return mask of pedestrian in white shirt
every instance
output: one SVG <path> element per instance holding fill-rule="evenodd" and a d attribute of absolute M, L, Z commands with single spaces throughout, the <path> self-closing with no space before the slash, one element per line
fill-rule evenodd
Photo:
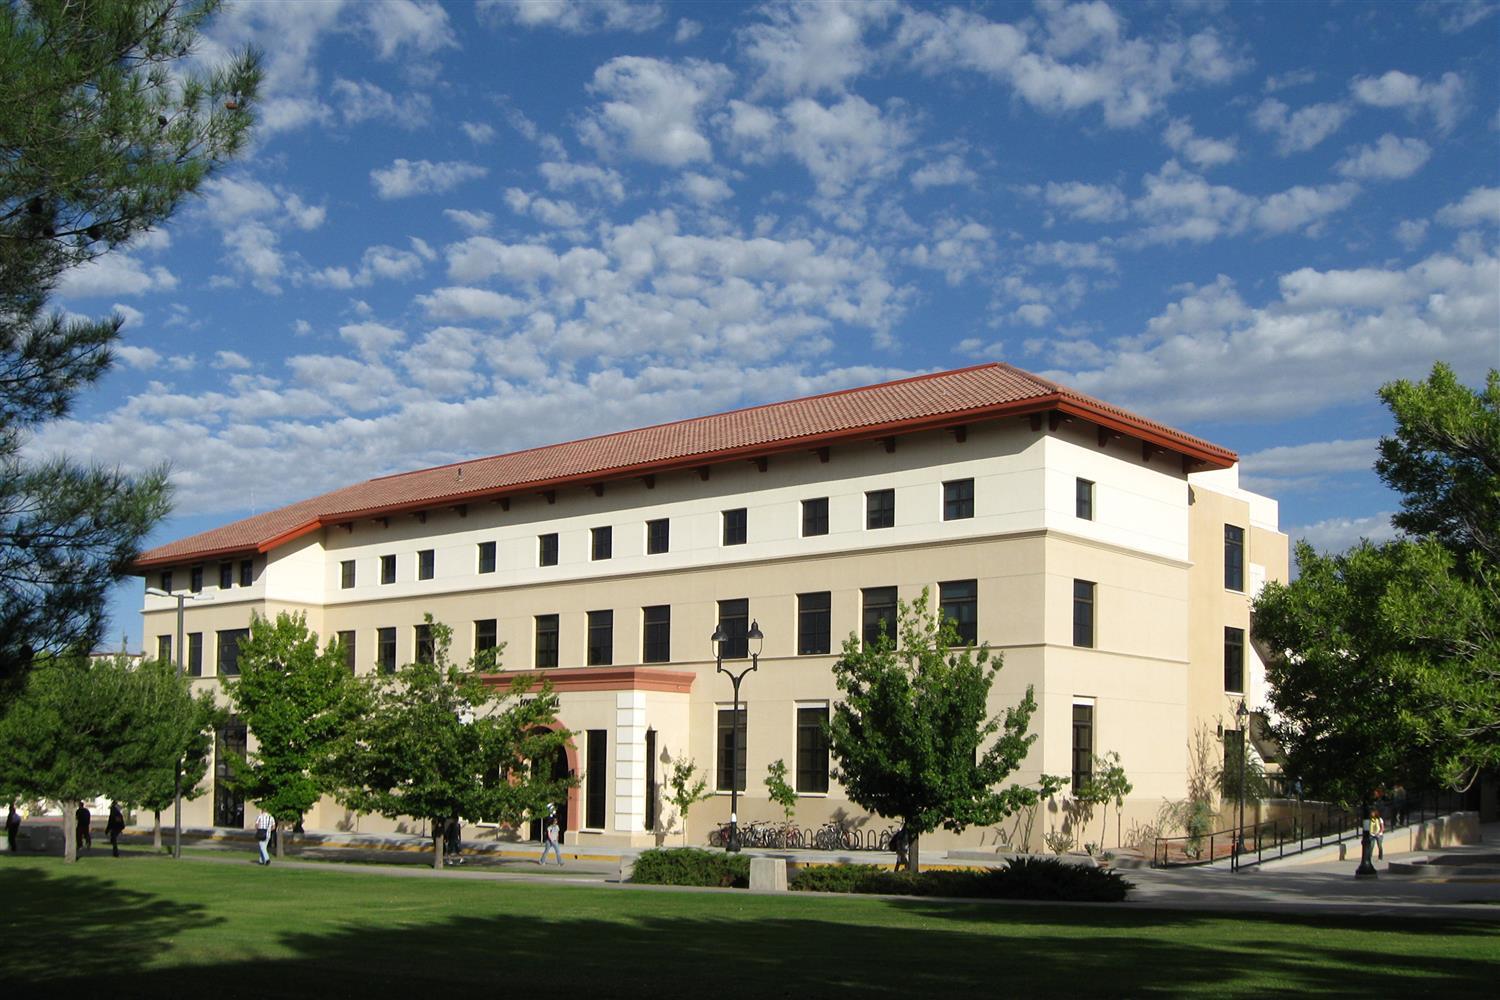
<path fill-rule="evenodd" d="M 268 843 L 272 832 L 276 826 L 276 821 L 270 814 L 262 809 L 256 818 L 255 823 L 257 845 L 260 857 L 257 863 L 264 865 L 269 865 Z"/>

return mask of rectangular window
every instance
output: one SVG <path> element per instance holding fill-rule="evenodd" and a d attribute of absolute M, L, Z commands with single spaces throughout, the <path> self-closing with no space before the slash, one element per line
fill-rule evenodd
<path fill-rule="evenodd" d="M 559 666 L 559 616 L 555 614 L 535 616 L 535 637 L 534 666 L 538 668 L 551 668 Z"/>
<path fill-rule="evenodd" d="M 418 551 L 417 566 L 417 577 L 420 581 L 433 579 L 435 570 L 435 551 L 431 549 Z"/>
<path fill-rule="evenodd" d="M 204 587 L 204 568 L 201 566 L 194 566 L 190 572 L 190 590 L 194 593 L 200 593 Z"/>
<path fill-rule="evenodd" d="M 1224 627 L 1224 691 L 1243 694 L 1244 690 L 1245 634 L 1243 629 L 1231 627 Z"/>
<path fill-rule="evenodd" d="M 558 564 L 558 533 L 546 533 L 538 536 L 538 566 L 554 566 Z"/>
<path fill-rule="evenodd" d="M 1074 580 L 1073 618 L 1073 642 L 1075 646 L 1092 648 L 1095 644 L 1095 583 L 1082 580 Z"/>
<path fill-rule="evenodd" d="M 830 710 L 825 706 L 797 709 L 796 790 L 800 793 L 827 793 L 829 785 L 829 749 L 825 730 Z"/>
<path fill-rule="evenodd" d="M 341 561 L 341 589 L 350 589 L 355 587 L 356 583 L 356 562 L 352 560 Z"/>
<path fill-rule="evenodd" d="M 240 586 L 247 587 L 253 585 L 254 579 L 254 564 L 252 559 L 240 560 L 239 567 L 239 578 Z"/>
<path fill-rule="evenodd" d="M 377 629 L 377 668 L 380 674 L 394 674 L 396 670 L 397 655 L 396 646 L 396 627 L 382 627 Z"/>
<path fill-rule="evenodd" d="M 600 610 L 587 612 L 587 664 L 591 666 L 611 665 L 613 650 L 613 610 Z"/>
<path fill-rule="evenodd" d="M 595 561 L 608 560 L 612 558 L 612 526 L 599 526 L 591 529 L 591 559 Z"/>
<path fill-rule="evenodd" d="M 895 497 L 893 488 L 866 492 L 866 527 L 871 530 L 889 528 L 895 525 Z"/>
<path fill-rule="evenodd" d="M 158 636 L 157 651 L 157 659 L 162 662 L 173 663 L 173 636 L 169 634 Z"/>
<path fill-rule="evenodd" d="M 716 791 L 730 791 L 732 787 L 742 792 L 746 790 L 746 735 L 748 711 L 742 702 L 739 713 L 738 726 L 735 725 L 735 713 L 733 709 L 722 709 L 718 710 L 717 739 L 718 760 L 716 770 Z"/>
<path fill-rule="evenodd" d="M 827 497 L 821 497 L 802 500 L 802 536 L 807 537 L 826 535 L 829 533 L 829 513 Z"/>
<path fill-rule="evenodd" d="M 417 663 L 428 664 L 434 661 L 435 651 L 432 626 L 424 623 L 414 626 L 414 641 L 415 659 Z"/>
<path fill-rule="evenodd" d="M 498 648 L 498 636 L 497 619 L 492 619 L 475 620 L 474 625 L 474 649 L 476 656 Z M 494 666 L 492 658 L 487 665 Z"/>
<path fill-rule="evenodd" d="M 669 519 L 658 519 L 646 522 L 647 539 L 646 544 L 646 554 L 657 554 L 669 552 Z"/>
<path fill-rule="evenodd" d="M 478 543 L 477 550 L 477 573 L 482 574 L 494 573 L 496 569 L 496 542 L 492 541 Z"/>
<path fill-rule="evenodd" d="M 865 646 L 873 648 L 882 636 L 887 637 L 893 646 L 896 640 L 897 610 L 897 587 L 879 587 L 862 589 L 862 639 Z"/>
<path fill-rule="evenodd" d="M 171 594 L 173 587 L 173 575 L 171 571 L 163 571 L 159 577 L 159 589 Z"/>
<path fill-rule="evenodd" d="M 592 729 L 587 731 L 587 758 L 585 780 L 585 811 L 584 826 L 591 829 L 604 830 L 606 823 L 607 782 L 608 775 L 607 730 Z"/>
<path fill-rule="evenodd" d="M 670 662 L 670 605 L 643 607 L 643 646 L 642 663 Z"/>
<path fill-rule="evenodd" d="M 720 654 L 727 659 L 743 659 L 749 656 L 748 628 L 749 620 L 748 599 L 733 599 L 718 601 L 718 623 L 725 638 L 720 644 Z"/>
<path fill-rule="evenodd" d="M 187 653 L 187 671 L 189 677 L 201 677 L 203 673 L 203 632 L 194 632 L 187 635 L 188 644 Z"/>
<path fill-rule="evenodd" d="M 1244 571 L 1243 567 L 1244 549 L 1244 529 L 1238 526 L 1226 524 L 1224 528 L 1224 585 L 1227 590 L 1242 592 L 1244 588 Z"/>
<path fill-rule="evenodd" d="M 394 584 L 396 579 L 396 557 L 393 553 L 392 555 L 384 555 L 380 557 L 381 577 L 381 585 Z"/>
<path fill-rule="evenodd" d="M 237 676 L 239 672 L 238 660 L 241 643 L 249 638 L 249 628 L 222 630 L 217 632 L 217 667 L 219 676 Z"/>
<path fill-rule="evenodd" d="M 739 508 L 722 512 L 722 544 L 726 546 L 746 544 L 747 539 L 747 508 Z"/>
<path fill-rule="evenodd" d="M 1075 795 L 1087 787 L 1092 778 L 1093 758 L 1093 705 L 1074 704 L 1072 711 L 1072 778 L 1071 789 Z"/>
<path fill-rule="evenodd" d="M 339 646 L 343 656 L 345 668 L 352 674 L 356 673 L 356 632 L 351 629 L 337 632 Z"/>
<path fill-rule="evenodd" d="M 943 519 L 947 521 L 974 518 L 974 480 L 967 479 L 945 482 L 943 486 Z"/>
<path fill-rule="evenodd" d="M 977 580 L 972 580 L 939 582 L 940 610 L 943 616 L 955 623 L 960 646 L 977 646 Z"/>
<path fill-rule="evenodd" d="M 227 590 L 232 588 L 234 579 L 234 564 L 231 562 L 222 562 L 219 566 L 219 588 L 222 590 Z"/>
<path fill-rule="evenodd" d="M 829 654 L 831 647 L 831 592 L 813 592 L 798 595 L 798 641 L 797 649 L 799 655 Z"/>
<path fill-rule="evenodd" d="M 1075 512 L 1077 518 L 1085 520 L 1093 520 L 1094 514 L 1094 482 L 1078 477 L 1075 482 Z"/>

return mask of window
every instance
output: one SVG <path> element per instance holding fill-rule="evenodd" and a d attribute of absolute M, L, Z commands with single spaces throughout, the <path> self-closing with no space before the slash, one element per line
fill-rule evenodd
<path fill-rule="evenodd" d="M 829 534 L 828 497 L 807 499 L 802 501 L 802 536 L 807 537 L 825 535 Z"/>
<path fill-rule="evenodd" d="M 254 564 L 252 559 L 240 560 L 239 567 L 239 582 L 241 587 L 248 587 L 254 584 Z"/>
<path fill-rule="evenodd" d="M 394 674 L 396 670 L 396 629 L 392 627 L 377 628 L 377 670 L 383 674 Z"/>
<path fill-rule="evenodd" d="M 159 589 L 171 594 L 173 587 L 173 575 L 171 571 L 163 571 L 159 577 Z"/>
<path fill-rule="evenodd" d="M 492 618 L 474 621 L 474 649 L 476 657 L 491 651 L 497 650 L 498 644 L 498 635 L 497 620 Z M 483 661 L 484 665 L 494 667 L 494 653 Z"/>
<path fill-rule="evenodd" d="M 747 508 L 739 508 L 722 512 L 722 544 L 726 546 L 745 544 L 747 539 Z"/>
<path fill-rule="evenodd" d="M 955 623 L 960 645 L 969 646 L 977 645 L 977 580 L 939 582 L 939 598 L 941 615 Z"/>
<path fill-rule="evenodd" d="M 224 562 L 219 564 L 219 588 L 222 590 L 227 590 L 232 588 L 234 579 L 234 564 L 231 562 Z"/>
<path fill-rule="evenodd" d="M 553 566 L 558 564 L 558 533 L 546 533 L 538 536 L 538 566 Z"/>
<path fill-rule="evenodd" d="M 591 666 L 611 665 L 613 649 L 613 610 L 601 610 L 587 612 L 587 664 Z"/>
<path fill-rule="evenodd" d="M 203 676 L 203 633 L 199 632 L 188 633 L 187 664 L 187 670 L 188 676 L 199 677 Z"/>
<path fill-rule="evenodd" d="M 219 676 L 235 676 L 239 674 L 238 660 L 240 644 L 249 638 L 249 628 L 222 630 L 217 632 L 217 663 Z"/>
<path fill-rule="evenodd" d="M 974 479 L 964 479 L 943 483 L 943 519 L 947 521 L 974 518 Z"/>
<path fill-rule="evenodd" d="M 585 778 L 585 813 L 584 826 L 591 829 L 604 829 L 606 821 L 607 771 L 607 730 L 593 729 L 587 731 L 587 758 Z"/>
<path fill-rule="evenodd" d="M 881 529 L 894 527 L 895 521 L 895 498 L 893 489 L 866 492 L 866 529 Z"/>
<path fill-rule="evenodd" d="M 1075 646 L 1092 648 L 1095 644 L 1094 606 L 1095 602 L 1095 583 L 1081 580 L 1074 580 L 1073 618 L 1073 642 Z"/>
<path fill-rule="evenodd" d="M 157 660 L 169 663 L 173 662 L 173 653 L 172 649 L 173 641 L 173 636 L 171 634 L 158 636 L 157 649 Z"/>
<path fill-rule="evenodd" d="M 595 561 L 607 560 L 612 558 L 612 526 L 600 526 L 591 529 L 591 559 Z"/>
<path fill-rule="evenodd" d="M 381 585 L 393 584 L 396 579 L 396 555 L 384 555 L 380 557 L 381 575 Z"/>
<path fill-rule="evenodd" d="M 1224 627 L 1224 688 L 1225 692 L 1244 693 L 1245 633 L 1243 629 L 1231 627 Z"/>
<path fill-rule="evenodd" d="M 434 662 L 435 650 L 431 625 L 425 623 L 414 626 L 414 640 L 415 662 L 426 664 Z"/>
<path fill-rule="evenodd" d="M 478 543 L 477 550 L 477 572 L 481 574 L 495 573 L 496 569 L 496 542 L 492 541 Z"/>
<path fill-rule="evenodd" d="M 749 615 L 747 598 L 718 601 L 718 623 L 725 638 L 720 644 L 719 652 L 725 659 L 741 659 L 749 657 L 748 625 Z"/>
<path fill-rule="evenodd" d="M 190 590 L 194 593 L 198 593 L 202 591 L 204 587 L 204 568 L 201 566 L 194 566 L 190 572 Z"/>
<path fill-rule="evenodd" d="M 1075 482 L 1075 512 L 1077 518 L 1085 520 L 1093 520 L 1094 500 L 1094 482 L 1078 477 Z"/>
<path fill-rule="evenodd" d="M 538 668 L 548 668 L 557 667 L 559 660 L 559 616 L 555 614 L 535 616 L 535 637 L 534 666 Z"/>
<path fill-rule="evenodd" d="M 732 787 L 742 792 L 746 790 L 746 732 L 748 711 L 742 703 L 737 726 L 734 709 L 722 709 L 718 710 L 717 739 L 718 759 L 716 771 L 716 791 L 730 791 Z"/>
<path fill-rule="evenodd" d="M 831 592 L 812 592 L 798 595 L 798 655 L 828 654 L 831 648 Z"/>
<path fill-rule="evenodd" d="M 1238 526 L 1226 524 L 1224 528 L 1224 589 L 1243 592 L 1244 588 L 1243 558 L 1244 554 L 1244 529 Z"/>
<path fill-rule="evenodd" d="M 646 550 L 647 554 L 657 554 L 669 551 L 669 519 L 659 519 L 646 522 L 647 538 Z"/>
<path fill-rule="evenodd" d="M 670 662 L 670 605 L 643 607 L 643 646 L 642 663 Z"/>
<path fill-rule="evenodd" d="M 829 713 L 827 706 L 799 708 L 797 712 L 796 789 L 800 793 L 827 793 L 829 784 L 829 749 L 825 730 Z"/>
<path fill-rule="evenodd" d="M 352 674 L 356 673 L 356 632 L 352 630 L 344 630 L 337 633 L 339 647 L 343 655 L 345 668 Z"/>
<path fill-rule="evenodd" d="M 418 551 L 417 565 L 417 579 L 422 580 L 428 580 L 434 578 L 435 564 L 435 552 L 431 549 Z"/>
<path fill-rule="evenodd" d="M 893 587 L 880 587 L 862 589 L 863 608 L 862 613 L 862 639 L 865 646 L 870 647 L 876 645 L 882 635 L 887 637 L 894 646 L 896 638 L 897 604 L 897 588 Z"/>
<path fill-rule="evenodd" d="M 1093 706 L 1088 704 L 1074 704 L 1072 711 L 1072 780 L 1071 787 L 1075 795 L 1086 789 L 1092 778 L 1093 758 Z"/>
<path fill-rule="evenodd" d="M 350 589 L 356 586 L 356 564 L 354 560 L 341 561 L 341 589 Z"/>

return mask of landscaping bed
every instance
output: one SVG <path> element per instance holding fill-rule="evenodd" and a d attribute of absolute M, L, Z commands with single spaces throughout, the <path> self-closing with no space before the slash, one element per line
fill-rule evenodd
<path fill-rule="evenodd" d="M 1001 867 L 982 870 L 931 870 L 914 874 L 873 865 L 833 865 L 802 868 L 790 881 L 789 888 L 795 891 L 1005 899 L 1111 902 L 1123 900 L 1133 885 L 1115 870 L 1075 865 L 1048 858 L 1016 858 Z"/>

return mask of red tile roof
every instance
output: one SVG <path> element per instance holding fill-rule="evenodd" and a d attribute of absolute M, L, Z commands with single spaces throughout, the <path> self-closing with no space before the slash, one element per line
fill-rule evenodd
<path fill-rule="evenodd" d="M 192 560 L 271 549 L 324 526 L 364 517 L 505 497 L 516 494 L 690 468 L 712 463 L 954 426 L 984 419 L 1056 411 L 1135 438 L 1206 468 L 1226 468 L 1236 461 L 1235 453 L 1003 363 L 992 363 L 674 422 L 369 480 L 152 549 L 135 560 L 136 571 Z"/>

